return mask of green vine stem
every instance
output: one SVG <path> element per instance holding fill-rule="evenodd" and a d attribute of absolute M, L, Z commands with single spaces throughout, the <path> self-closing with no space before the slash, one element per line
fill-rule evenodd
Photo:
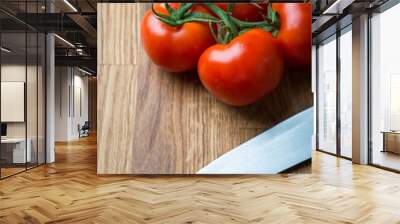
<path fill-rule="evenodd" d="M 180 26 L 188 22 L 205 22 L 209 24 L 209 27 L 213 36 L 217 42 L 225 44 L 230 42 L 234 38 L 250 29 L 256 28 L 260 28 L 272 33 L 273 36 L 276 36 L 280 28 L 280 23 L 279 16 L 276 11 L 273 10 L 269 3 L 268 6 L 267 18 L 261 21 L 255 22 L 250 22 L 239 20 L 231 15 L 234 7 L 234 3 L 229 3 L 226 12 L 213 3 L 203 3 L 208 9 L 214 13 L 217 17 L 201 12 L 193 12 L 190 10 L 194 4 L 192 3 L 182 3 L 180 8 L 176 10 L 171 7 L 168 3 L 164 3 L 169 15 L 162 14 L 155 11 L 153 4 L 152 7 L 152 11 L 156 18 L 165 23 L 171 26 Z M 217 24 L 217 31 L 215 31 L 213 24 Z"/>
<path fill-rule="evenodd" d="M 236 26 L 232 21 L 231 19 L 232 17 L 226 12 L 217 6 L 213 3 L 204 3 L 207 7 L 217 15 L 224 23 L 228 28 L 233 35 L 233 36 L 237 36 L 238 34 L 238 30 Z"/>
<path fill-rule="evenodd" d="M 177 10 L 175 10 L 166 3 L 166 8 L 168 11 L 170 15 L 167 15 L 159 13 L 154 9 L 154 5 L 151 7 L 153 15 L 161 21 L 171 26 L 180 26 L 188 22 L 218 22 L 221 20 L 217 18 L 208 14 L 199 12 L 191 12 L 189 11 L 191 8 L 193 4 L 191 3 L 182 3 L 182 7 Z"/>

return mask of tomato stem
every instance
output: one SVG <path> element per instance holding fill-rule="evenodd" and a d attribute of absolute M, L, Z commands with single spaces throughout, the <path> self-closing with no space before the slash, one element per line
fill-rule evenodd
<path fill-rule="evenodd" d="M 213 37 L 216 42 L 219 42 L 217 35 L 215 32 L 213 25 L 213 23 L 211 22 L 209 22 L 209 28 Z"/>
<path fill-rule="evenodd" d="M 165 7 L 172 18 L 176 18 L 176 11 L 167 3 L 165 3 Z"/>
<path fill-rule="evenodd" d="M 181 7 L 180 8 L 176 10 L 177 18 L 178 20 L 183 18 L 184 15 L 192 8 L 193 4 L 194 3 L 182 3 Z"/>
<path fill-rule="evenodd" d="M 211 10 L 220 18 L 221 18 L 225 25 L 227 26 L 234 36 L 237 36 L 238 34 L 238 30 L 236 26 L 232 21 L 231 19 L 232 17 L 228 15 L 229 14 L 217 6 L 213 3 L 203 3 Z"/>
<path fill-rule="evenodd" d="M 154 5 L 152 5 L 152 11 L 153 15 L 161 21 L 171 26 L 180 26 L 188 22 L 211 22 L 215 23 L 220 21 L 219 19 L 213 16 L 209 15 L 205 13 L 197 12 L 191 12 L 187 11 L 193 6 L 191 6 L 180 11 L 176 10 L 176 11 L 169 6 L 170 10 L 166 5 L 167 10 L 169 11 L 170 15 L 167 15 L 159 13 L 154 9 Z M 189 5 L 194 5 L 192 4 L 186 4 Z"/>
<path fill-rule="evenodd" d="M 231 15 L 233 12 L 234 3 L 228 3 L 227 12 Z"/>
<path fill-rule="evenodd" d="M 224 30 L 226 34 L 222 35 L 222 38 L 218 38 L 220 43 L 225 43 L 229 42 L 238 35 L 243 33 L 251 28 L 260 28 L 272 33 L 273 36 L 276 36 L 280 28 L 279 16 L 278 16 L 277 12 L 272 9 L 271 4 L 268 4 L 268 17 L 262 21 L 254 22 L 249 22 L 240 20 L 232 16 L 231 13 L 233 10 L 234 4 L 228 4 L 227 12 L 223 10 L 216 5 L 212 3 L 203 3 L 220 18 L 228 29 L 228 31 Z M 263 8 L 257 4 L 258 8 Z M 221 36 L 220 34 L 216 36 Z"/>
<path fill-rule="evenodd" d="M 262 21 L 252 22 L 243 21 L 236 18 L 232 15 L 234 3 L 229 3 L 228 6 L 227 11 L 225 11 L 213 3 L 202 3 L 217 16 L 217 17 L 201 12 L 194 12 L 190 10 L 194 4 L 192 3 L 182 3 L 180 7 L 175 10 L 167 3 L 165 3 L 165 7 L 170 15 L 166 15 L 156 12 L 152 4 L 152 9 L 153 15 L 161 21 L 171 26 L 180 26 L 188 22 L 205 22 L 209 24 L 209 28 L 215 40 L 220 43 L 227 43 L 237 36 L 253 28 L 260 28 L 272 33 L 273 36 L 276 36 L 280 28 L 280 22 L 278 13 L 272 9 L 271 5 L 269 2 L 267 16 Z M 217 23 L 218 25 L 217 31 L 214 30 L 213 23 Z M 259 4 L 253 3 L 257 5 L 261 12 L 262 8 Z"/>

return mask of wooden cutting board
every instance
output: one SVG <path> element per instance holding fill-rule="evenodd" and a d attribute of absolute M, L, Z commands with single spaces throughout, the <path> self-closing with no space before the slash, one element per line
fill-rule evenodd
<path fill-rule="evenodd" d="M 204 89 L 195 72 L 184 74 L 171 74 L 160 69 L 149 60 L 140 44 L 140 20 L 150 5 L 144 3 L 100 3 L 98 9 L 98 174 L 193 174 L 223 154 L 267 129 L 312 105 L 311 80 L 311 69 L 306 71 L 287 71 L 278 89 L 259 103 L 244 107 L 232 107 L 219 102 Z"/>

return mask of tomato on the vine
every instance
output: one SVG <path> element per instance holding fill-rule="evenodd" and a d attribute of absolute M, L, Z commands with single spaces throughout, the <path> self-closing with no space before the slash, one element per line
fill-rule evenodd
<path fill-rule="evenodd" d="M 200 79 L 208 91 L 224 103 L 237 106 L 247 105 L 253 103 L 272 91 L 276 88 L 283 75 L 283 66 L 284 60 L 276 40 L 270 33 L 264 30 L 256 28 L 248 31 L 236 37 L 229 44 L 217 44 L 207 49 L 200 57 L 198 67 L 198 71 Z"/>
<path fill-rule="evenodd" d="M 234 3 L 232 12 L 232 16 L 238 19 L 246 21 L 258 21 L 263 20 L 263 15 L 265 15 L 267 11 L 267 4 L 263 3 Z M 230 3 L 217 3 L 215 4 L 225 11 L 228 9 L 228 4 Z"/>
<path fill-rule="evenodd" d="M 180 26 L 173 27 L 161 21 L 149 10 L 143 18 L 141 25 L 141 39 L 144 49 L 153 62 L 164 69 L 171 72 L 183 72 L 195 69 L 199 58 L 203 51 L 215 43 L 215 41 L 210 31 L 207 23 L 195 22 L 188 22 Z M 158 13 L 165 15 L 169 15 L 164 3 L 154 4 L 154 10 Z M 208 12 L 203 7 L 195 5 L 191 10 L 198 12 Z M 180 3 L 168 3 L 172 8 L 177 9 L 180 7 Z"/>
<path fill-rule="evenodd" d="M 272 8 L 278 12 L 280 21 L 280 29 L 277 38 L 279 41 L 283 50 L 288 63 L 295 66 L 307 66 L 311 64 L 311 45 L 312 35 L 311 31 L 312 15 L 312 9 L 310 3 L 273 3 Z"/>

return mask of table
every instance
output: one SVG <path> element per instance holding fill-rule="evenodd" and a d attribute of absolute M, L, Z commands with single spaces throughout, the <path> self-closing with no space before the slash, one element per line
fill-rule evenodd
<path fill-rule="evenodd" d="M 32 142 L 30 138 L 24 139 L 26 138 L 8 138 L 4 139 L 1 139 L 2 150 L 1 154 L 3 159 L 6 159 L 7 163 L 13 163 L 17 164 L 22 163 L 31 162 L 31 148 Z M 25 146 L 26 142 L 28 143 L 26 149 L 26 153 L 25 150 Z"/>
<path fill-rule="evenodd" d="M 383 134 L 383 148 L 382 152 L 390 152 L 398 154 L 400 154 L 400 131 L 384 131 L 380 132 Z"/>

